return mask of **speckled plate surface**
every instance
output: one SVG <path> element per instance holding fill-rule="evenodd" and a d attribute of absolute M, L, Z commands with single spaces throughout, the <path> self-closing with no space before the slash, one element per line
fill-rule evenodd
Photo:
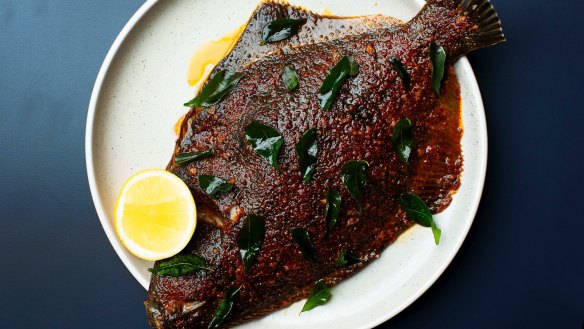
<path fill-rule="evenodd" d="M 143 287 L 148 288 L 150 275 L 147 269 L 152 263 L 134 257 L 122 246 L 113 229 L 113 208 L 118 191 L 129 176 L 142 169 L 165 167 L 173 150 L 176 137 L 172 126 L 188 110 L 181 105 L 193 96 L 194 91 L 185 80 L 190 56 L 203 43 L 221 36 L 246 22 L 258 2 L 251 0 L 190 0 L 162 1 L 150 0 L 145 3 L 129 21 L 113 44 L 98 75 L 89 106 L 86 133 L 86 158 L 89 182 L 95 206 L 105 232 L 120 258 Z M 481 96 L 472 70 L 465 57 L 454 65 L 461 86 L 464 133 L 462 144 L 464 167 L 461 186 L 448 209 L 436 217 L 443 233 L 439 247 L 434 245 L 430 230 L 416 227 L 407 231 L 375 261 L 359 273 L 333 289 L 333 298 L 326 306 L 298 315 L 303 303 L 298 303 L 242 327 L 249 328 L 370 328 L 392 317 L 416 300 L 444 271 L 460 247 L 472 223 L 482 193 L 487 161 L 487 133 Z M 386 14 L 406 21 L 416 14 L 423 4 L 422 0 L 362 0 L 358 1 L 328 0 L 290 1 L 318 12 L 326 8 L 336 15 Z"/>

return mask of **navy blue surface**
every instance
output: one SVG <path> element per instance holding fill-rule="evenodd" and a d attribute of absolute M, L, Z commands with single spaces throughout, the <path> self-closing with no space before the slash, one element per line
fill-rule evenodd
<path fill-rule="evenodd" d="M 581 17 L 584 7 L 581 0 L 552 1 L 542 0 L 494 0 L 508 38 L 507 44 L 473 53 L 470 58 L 483 93 L 489 129 L 489 162 L 487 180 L 480 209 L 467 240 L 451 265 L 434 286 L 409 308 L 380 327 L 385 328 L 581 328 L 584 317 L 584 217 L 582 208 L 584 155 L 584 41 Z M 91 91 L 100 66 L 113 40 L 143 1 L 101 0 L 0 0 L 0 256 L 0 278 L 4 279 L 0 293 L 0 328 L 148 328 L 143 303 L 146 293 L 125 268 L 108 242 L 95 213 L 87 182 L 84 155 L 84 136 L 86 113 Z"/>

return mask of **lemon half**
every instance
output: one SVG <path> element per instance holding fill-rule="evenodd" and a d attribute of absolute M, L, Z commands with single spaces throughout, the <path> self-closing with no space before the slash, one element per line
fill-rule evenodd
<path fill-rule="evenodd" d="M 186 184 L 178 177 L 162 169 L 151 169 L 138 172 L 127 180 L 121 190 L 117 199 L 114 212 L 114 223 L 117 234 L 124 246 L 133 254 L 140 258 L 148 260 L 157 260 L 171 257 L 184 249 L 192 237 L 196 227 L 196 206 L 192 195 Z"/>

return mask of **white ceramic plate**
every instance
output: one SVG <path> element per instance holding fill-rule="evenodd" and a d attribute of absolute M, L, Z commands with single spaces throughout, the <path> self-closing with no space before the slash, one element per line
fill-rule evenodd
<path fill-rule="evenodd" d="M 153 263 L 133 257 L 122 245 L 113 230 L 113 208 L 118 191 L 129 176 L 142 169 L 165 167 L 173 150 L 176 137 L 172 126 L 187 110 L 181 104 L 193 96 L 195 90 L 186 83 L 186 74 L 190 57 L 201 44 L 231 31 L 245 22 L 257 4 L 256 0 L 188 0 L 162 1 L 150 0 L 145 3 L 130 20 L 114 42 L 100 70 L 90 102 L 86 132 L 86 157 L 89 182 L 96 209 L 106 234 L 120 258 L 141 285 L 147 288 L 150 276 L 147 270 Z M 299 316 L 302 302 L 243 326 L 249 328 L 370 328 L 392 317 L 417 299 L 444 271 L 460 247 L 471 225 L 482 193 L 487 161 L 487 133 L 481 96 L 472 69 L 465 57 L 456 63 L 455 68 L 461 86 L 464 133 L 462 144 L 464 167 L 461 186 L 448 209 L 436 217 L 443 233 L 440 245 L 435 247 L 430 230 L 415 226 L 406 232 L 375 261 L 359 273 L 334 288 L 332 301 L 325 306 Z M 417 13 L 424 3 L 420 0 L 318 0 L 302 1 L 292 1 L 318 12 L 326 8 L 338 15 L 385 14 L 407 21 Z"/>

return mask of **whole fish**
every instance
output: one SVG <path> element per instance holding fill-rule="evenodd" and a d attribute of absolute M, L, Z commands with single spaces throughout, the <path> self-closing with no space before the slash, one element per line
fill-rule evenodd
<path fill-rule="evenodd" d="M 259 5 L 234 48 L 216 68 L 200 94 L 216 88 L 228 87 L 193 106 L 183 121 L 173 157 L 167 169 L 181 178 L 191 189 L 198 206 L 199 224 L 191 242 L 180 254 L 194 256 L 205 264 L 195 271 L 169 273 L 161 270 L 173 260 L 158 261 L 154 267 L 146 307 L 150 324 L 155 328 L 214 328 L 233 325 L 257 318 L 306 297 L 319 281 L 331 286 L 355 273 L 373 260 L 404 231 L 415 223 L 406 213 L 400 198 L 411 191 L 435 214 L 446 208 L 459 185 L 462 168 L 460 106 L 460 90 L 450 64 L 468 52 L 505 41 L 499 20 L 488 0 L 429 0 L 422 10 L 407 24 L 381 15 L 343 18 L 323 16 L 279 2 L 267 2 Z M 282 18 L 292 25 L 287 39 L 266 43 L 266 26 Z M 350 261 L 339 262 L 341 255 L 350 255 Z"/>

